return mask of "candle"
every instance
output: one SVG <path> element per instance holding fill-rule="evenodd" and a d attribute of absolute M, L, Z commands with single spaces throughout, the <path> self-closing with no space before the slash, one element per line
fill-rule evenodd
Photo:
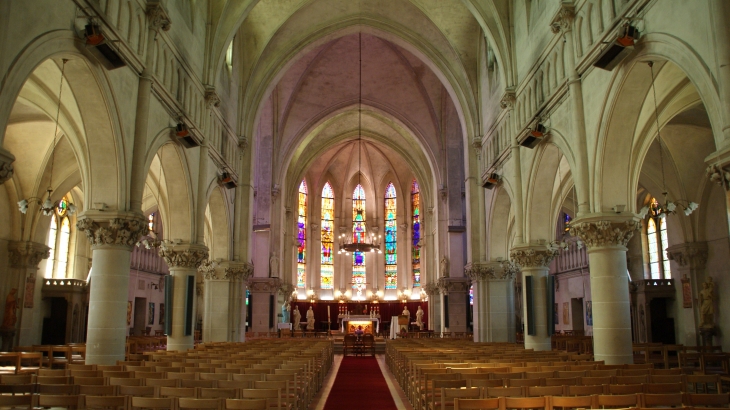
<path fill-rule="evenodd" d="M 330 307 L 328 304 L 327 308 L 328 312 L 328 323 L 330 320 Z"/>

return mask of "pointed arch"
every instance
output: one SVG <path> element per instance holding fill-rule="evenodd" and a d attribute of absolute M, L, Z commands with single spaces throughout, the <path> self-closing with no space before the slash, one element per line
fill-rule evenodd
<path fill-rule="evenodd" d="M 321 254 L 321 262 L 320 285 L 322 289 L 333 289 L 334 265 L 334 255 L 333 251 L 334 243 L 334 204 L 335 200 L 334 191 L 328 180 L 323 187 L 321 198 L 321 241 L 322 245 Z"/>
<path fill-rule="evenodd" d="M 385 226 L 385 290 L 397 289 L 397 213 L 396 200 L 397 202 L 397 195 L 395 187 L 393 183 L 389 182 L 385 190 L 385 202 L 384 206 Z"/>
<path fill-rule="evenodd" d="M 352 197 L 353 224 L 352 228 L 353 240 L 354 243 L 361 243 L 365 242 L 366 234 L 366 199 L 365 192 L 361 184 L 357 184 L 353 192 Z M 357 251 L 353 253 L 352 283 L 353 289 L 359 284 L 366 282 L 366 270 L 365 253 Z"/>
<path fill-rule="evenodd" d="M 420 250 L 421 244 L 420 244 L 422 229 L 420 188 L 416 179 L 413 179 L 411 186 L 411 201 L 412 223 L 412 248 L 411 259 L 412 271 L 413 287 L 421 287 L 421 268 L 420 264 L 421 254 Z"/>

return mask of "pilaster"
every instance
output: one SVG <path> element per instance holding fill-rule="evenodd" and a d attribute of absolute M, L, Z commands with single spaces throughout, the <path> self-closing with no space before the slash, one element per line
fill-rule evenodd
<path fill-rule="evenodd" d="M 438 316 L 440 312 L 438 305 L 440 301 L 439 295 L 440 291 L 436 283 L 430 282 L 422 286 L 422 290 L 425 292 L 428 297 L 428 311 L 428 323 L 427 325 L 429 330 L 436 331 L 436 323 L 440 323 L 440 316 Z M 438 334 L 443 330 L 438 329 Z"/>
<path fill-rule="evenodd" d="M 276 296 L 281 286 L 281 282 L 279 278 L 272 278 L 250 277 L 247 282 L 249 291 L 251 293 L 252 315 L 250 322 L 250 327 L 253 332 L 265 333 L 273 331 L 276 325 Z"/>
<path fill-rule="evenodd" d="M 470 279 L 463 277 L 451 277 L 445 278 L 443 277 L 438 280 L 438 287 L 442 296 L 444 331 L 459 332 L 466 332 L 468 324 L 468 314 L 467 309 L 470 284 Z"/>
<path fill-rule="evenodd" d="M 8 243 L 9 259 L 8 277 L 4 280 L 0 295 L 8 295 L 14 288 L 16 292 L 17 304 L 16 320 L 13 324 L 13 329 L 19 329 L 14 340 L 19 343 L 24 342 L 40 343 L 40 329 L 33 325 L 39 322 L 41 314 L 38 304 L 41 298 L 40 290 L 42 286 L 42 280 L 38 280 L 38 266 L 41 261 L 49 257 L 50 248 L 43 244 L 28 241 L 22 242 L 11 241 Z M 13 346 L 5 346 L 9 350 Z"/>
<path fill-rule="evenodd" d="M 515 337 L 514 316 L 514 295 L 513 286 L 514 272 L 503 267 L 499 262 L 471 264 L 465 265 L 465 274 L 472 282 L 474 289 L 473 310 L 474 342 L 514 342 Z"/>

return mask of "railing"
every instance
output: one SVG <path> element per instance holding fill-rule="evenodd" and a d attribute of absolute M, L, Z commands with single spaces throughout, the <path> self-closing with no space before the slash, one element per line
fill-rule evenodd
<path fill-rule="evenodd" d="M 75 279 L 45 279 L 43 284 L 44 288 L 51 287 L 61 287 L 71 289 L 78 289 L 83 288 L 87 286 L 87 282 L 85 280 Z"/>
<path fill-rule="evenodd" d="M 568 248 L 560 253 L 555 259 L 555 272 L 556 274 L 583 269 L 587 270 L 589 266 L 589 263 L 585 246 L 579 248 L 576 240 L 568 240 L 567 242 Z"/>
<path fill-rule="evenodd" d="M 169 269 L 163 258 L 159 256 L 156 248 L 148 249 L 142 246 L 134 248 L 131 256 L 130 269 L 133 270 L 158 274 L 169 274 Z"/>

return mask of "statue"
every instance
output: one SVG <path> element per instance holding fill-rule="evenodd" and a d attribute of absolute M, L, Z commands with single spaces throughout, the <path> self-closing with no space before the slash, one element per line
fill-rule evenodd
<path fill-rule="evenodd" d="M 424 325 L 423 320 L 424 311 L 423 311 L 421 306 L 419 304 L 416 314 L 416 323 L 419 328 L 419 330 L 423 330 Z"/>
<path fill-rule="evenodd" d="M 445 256 L 443 256 L 440 262 L 440 265 L 441 277 L 447 278 L 450 277 L 449 264 L 449 259 Z"/>
<path fill-rule="evenodd" d="M 699 292 L 700 300 L 700 328 L 710 328 L 714 327 L 714 283 L 712 277 L 708 277 L 706 281 L 703 284 L 703 289 Z"/>
<path fill-rule="evenodd" d="M 295 306 L 293 313 L 292 312 L 293 317 L 292 321 L 294 330 L 300 330 L 301 313 L 300 312 L 298 308 L 298 306 Z"/>
<path fill-rule="evenodd" d="M 290 305 L 285 301 L 281 307 L 282 315 L 282 323 L 289 323 L 290 319 Z"/>
<path fill-rule="evenodd" d="M 410 312 L 407 307 L 407 304 L 404 308 L 403 313 L 402 311 L 401 315 L 408 316 L 409 320 L 409 324 L 410 322 L 410 316 L 411 316 Z"/>
<path fill-rule="evenodd" d="M 17 307 L 17 288 L 13 288 L 9 293 L 6 299 L 5 305 L 5 309 L 4 318 L 2 324 L 0 328 L 5 329 L 14 329 L 17 319 L 16 311 Z"/>
<path fill-rule="evenodd" d="M 315 324 L 314 313 L 312 309 L 312 306 L 310 306 L 308 311 L 307 312 L 306 316 L 307 320 L 307 330 L 311 330 L 311 331 L 315 330 Z"/>
<path fill-rule="evenodd" d="M 272 252 L 271 255 L 269 262 L 270 270 L 269 277 L 278 277 L 279 275 L 279 263 L 278 258 L 275 252 Z"/>

